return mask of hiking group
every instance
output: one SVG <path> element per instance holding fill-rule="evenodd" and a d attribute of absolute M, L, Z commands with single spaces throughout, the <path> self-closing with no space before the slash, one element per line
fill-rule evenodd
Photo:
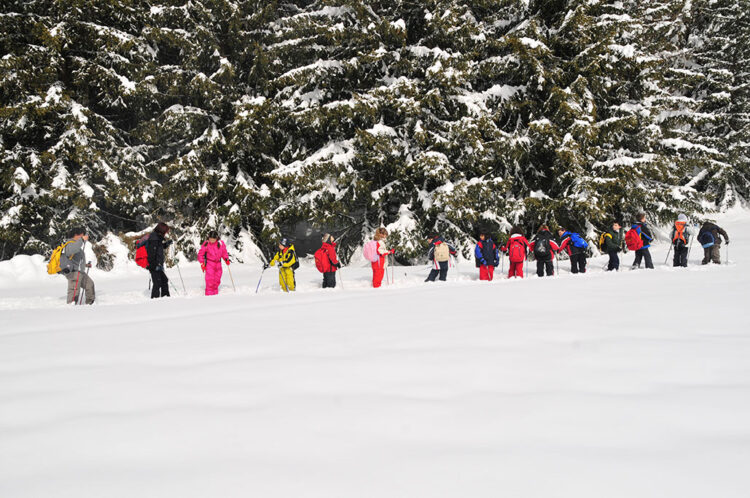
<path fill-rule="evenodd" d="M 512 227 L 505 245 L 499 247 L 487 229 L 480 232 L 474 250 L 475 263 L 482 281 L 493 281 L 495 270 L 507 256 L 509 261 L 507 278 L 524 278 L 524 266 L 532 255 L 536 263 L 536 273 L 539 277 L 555 275 L 556 254 L 564 252 L 569 256 L 572 274 L 586 273 L 589 244 L 580 234 L 558 227 L 556 239 L 547 225 L 542 225 L 529 242 L 520 226 Z M 88 273 L 92 263 L 86 262 L 85 246 L 90 237 L 83 228 L 73 228 L 69 240 L 54 249 L 48 265 L 48 274 L 64 274 L 67 280 L 67 303 L 91 304 L 96 300 L 94 283 Z M 635 252 L 631 269 L 640 268 L 642 263 L 647 269 L 654 269 L 650 248 L 654 235 L 644 213 L 639 213 L 627 233 L 617 220 L 599 238 L 598 248 L 609 257 L 606 271 L 618 271 L 620 267 L 620 253 Z M 686 267 L 693 238 L 705 249 L 702 264 L 721 264 L 721 243 L 730 244 L 726 230 L 707 220 L 696 234 L 689 228 L 687 215 L 680 214 L 672 227 L 670 236 L 674 267 Z M 166 238 L 171 228 L 161 221 L 153 229 L 135 242 L 135 260 L 138 265 L 148 270 L 150 275 L 151 298 L 170 297 L 169 280 L 165 272 L 165 251 L 174 241 Z M 205 296 L 218 295 L 223 271 L 222 260 L 229 269 L 230 259 L 225 242 L 220 239 L 217 231 L 211 231 L 197 253 L 197 259 L 205 278 Z M 375 230 L 373 239 L 364 244 L 362 253 L 372 268 L 372 288 L 381 287 L 384 277 L 392 283 L 395 249 L 388 249 L 386 242 L 388 231 L 381 226 Z M 428 236 L 427 258 L 432 269 L 424 282 L 446 281 L 449 269 L 455 265 L 456 248 L 436 232 Z M 272 259 L 263 266 L 263 272 L 271 266 L 278 266 L 280 288 L 285 292 L 296 291 L 295 271 L 300 265 L 294 246 L 288 238 L 282 238 Z M 336 251 L 337 242 L 331 234 L 325 233 L 322 238 L 320 247 L 314 254 L 315 266 L 323 275 L 322 288 L 336 288 L 336 272 L 342 267 Z"/>

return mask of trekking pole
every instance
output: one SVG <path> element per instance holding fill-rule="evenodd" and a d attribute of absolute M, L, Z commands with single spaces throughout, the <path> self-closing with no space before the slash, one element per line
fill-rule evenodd
<path fill-rule="evenodd" d="M 394 277 L 395 269 L 395 257 L 392 253 L 391 258 L 392 265 L 391 268 L 391 279 L 392 283 L 395 283 L 395 275 Z"/>
<path fill-rule="evenodd" d="M 230 277 L 232 284 L 234 293 L 235 291 L 236 293 L 236 289 L 232 274 L 231 269 L 229 265 L 227 265 L 227 270 L 229 271 Z"/>
<path fill-rule="evenodd" d="M 690 253 L 692 248 L 693 240 L 695 239 L 695 235 L 694 234 L 691 238 L 688 250 L 688 253 L 686 258 L 686 262 L 690 261 L 689 260 Z"/>
<path fill-rule="evenodd" d="M 341 285 L 342 290 L 344 288 L 343 279 L 341 277 L 341 267 L 339 267 L 337 272 L 339 275 L 339 282 Z"/>
<path fill-rule="evenodd" d="M 178 270 L 178 273 L 180 277 L 183 288 L 184 294 L 187 295 L 185 284 L 181 273 L 180 267 L 178 262 L 176 262 L 176 266 Z"/>
<path fill-rule="evenodd" d="M 255 293 L 257 294 L 259 290 L 259 286 L 260 286 L 262 280 L 263 274 L 267 268 L 268 267 L 264 267 L 262 270 L 258 283 L 256 287 L 256 291 Z"/>
<path fill-rule="evenodd" d="M 179 291 L 178 290 L 174 284 L 171 280 L 167 279 L 169 283 L 172 287 L 172 288 L 176 295 L 179 295 Z"/>
<path fill-rule="evenodd" d="M 666 258 L 664 264 L 666 265 L 669 258 L 669 256 L 671 252 L 672 248 L 672 244 L 670 244 L 670 247 Z"/>
<path fill-rule="evenodd" d="M 85 287 L 82 286 L 81 289 L 81 296 L 80 296 L 78 304 L 83 305 L 86 291 L 85 292 Z M 87 266 L 86 273 L 87 278 L 90 267 Z"/>
<path fill-rule="evenodd" d="M 725 264 L 729 265 L 729 260 L 728 243 L 726 243 L 726 262 Z"/>
<path fill-rule="evenodd" d="M 79 270 L 77 275 L 76 282 L 74 289 L 74 297 L 73 295 L 75 305 L 78 305 L 78 288 L 80 276 L 80 270 Z"/>

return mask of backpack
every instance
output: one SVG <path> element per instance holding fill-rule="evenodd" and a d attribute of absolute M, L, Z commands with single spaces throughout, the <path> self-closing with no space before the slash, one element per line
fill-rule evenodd
<path fill-rule="evenodd" d="M 445 242 L 435 245 L 434 253 L 433 253 L 435 261 L 440 262 L 444 262 L 450 260 L 450 250 Z"/>
<path fill-rule="evenodd" d="M 712 247 L 715 243 L 715 239 L 711 231 L 704 231 L 699 234 L 698 240 L 701 244 L 703 248 L 707 248 Z"/>
<path fill-rule="evenodd" d="M 602 233 L 599 239 L 599 247 L 600 251 L 605 251 L 606 239 L 608 236 L 611 241 L 613 235 L 608 232 L 603 232 L 605 233 Z"/>
<path fill-rule="evenodd" d="M 496 258 L 495 249 L 495 245 L 494 241 L 490 238 L 486 238 L 482 246 L 482 254 L 485 260 L 489 266 L 493 266 L 497 265 L 498 261 Z"/>
<path fill-rule="evenodd" d="M 642 248 L 643 244 L 640 234 L 637 228 L 631 228 L 626 232 L 625 237 L 625 242 L 628 249 L 632 251 L 636 251 Z"/>
<path fill-rule="evenodd" d="M 325 272 L 326 267 L 325 262 L 328 258 L 329 259 L 327 255 L 321 246 L 314 254 L 315 265 L 318 271 L 322 273 L 326 273 Z"/>
<path fill-rule="evenodd" d="M 536 260 L 541 261 L 548 261 L 550 254 L 550 238 L 547 236 L 537 237 L 534 247 L 534 256 Z"/>
<path fill-rule="evenodd" d="M 380 257 L 377 250 L 378 246 L 378 242 L 374 240 L 364 243 L 363 250 L 363 254 L 366 259 L 371 262 L 378 262 Z"/>
<path fill-rule="evenodd" d="M 510 239 L 508 249 L 509 256 L 510 262 L 515 263 L 521 262 L 525 260 L 526 254 L 525 244 L 522 241 L 520 237 L 515 237 Z"/>
<path fill-rule="evenodd" d="M 574 247 L 581 248 L 586 248 L 588 247 L 588 243 L 577 233 L 571 233 L 570 235 L 571 243 Z"/>
<path fill-rule="evenodd" d="M 64 243 L 55 248 L 53 251 L 47 266 L 47 274 L 57 274 L 69 269 L 71 263 L 68 257 L 63 252 L 64 248 L 73 241 L 72 240 Z"/>
<path fill-rule="evenodd" d="M 145 269 L 149 267 L 148 261 L 147 244 L 150 234 L 146 234 L 139 239 L 135 243 L 135 261 L 137 265 Z"/>
<path fill-rule="evenodd" d="M 677 248 L 684 247 L 687 243 L 684 232 L 686 226 L 686 222 L 675 222 L 675 234 L 672 240 L 672 244 Z"/>

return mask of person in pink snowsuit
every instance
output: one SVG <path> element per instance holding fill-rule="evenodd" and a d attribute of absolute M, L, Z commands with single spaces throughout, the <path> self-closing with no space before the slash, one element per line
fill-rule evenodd
<path fill-rule="evenodd" d="M 198 253 L 198 260 L 205 275 L 206 286 L 205 291 L 206 296 L 218 294 L 218 288 L 221 281 L 222 271 L 221 260 L 223 259 L 228 266 L 230 263 L 225 243 L 222 241 L 218 240 L 218 233 L 214 231 L 209 233 L 208 240 L 203 243 Z"/>

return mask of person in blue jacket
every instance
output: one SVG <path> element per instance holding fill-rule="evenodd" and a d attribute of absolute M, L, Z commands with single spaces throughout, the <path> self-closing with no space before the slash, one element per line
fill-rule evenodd
<path fill-rule="evenodd" d="M 475 255 L 476 265 L 479 269 L 480 280 L 484 280 L 489 281 L 493 280 L 494 274 L 494 270 L 500 263 L 499 251 L 497 246 L 491 238 L 489 234 L 483 232 L 479 234 L 479 240 L 475 247 Z"/>
<path fill-rule="evenodd" d="M 562 227 L 558 228 L 558 235 L 560 239 L 558 252 L 566 251 L 569 256 L 571 264 L 571 273 L 586 273 L 586 250 L 589 244 L 577 233 L 571 232 Z"/>
<path fill-rule="evenodd" d="M 644 246 L 635 251 L 635 258 L 631 268 L 632 269 L 640 268 L 641 262 L 644 261 L 646 269 L 654 269 L 651 255 L 649 250 L 651 242 L 653 241 L 653 234 L 646 222 L 646 217 L 645 213 L 641 212 L 636 215 L 636 222 L 632 224 L 631 229 L 635 229 L 640 236 Z"/>

